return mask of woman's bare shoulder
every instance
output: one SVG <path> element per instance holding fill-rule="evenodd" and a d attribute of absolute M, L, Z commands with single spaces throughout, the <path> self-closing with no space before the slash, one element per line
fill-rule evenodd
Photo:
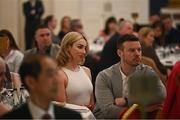
<path fill-rule="evenodd" d="M 58 75 L 57 75 L 59 80 L 65 82 L 67 82 L 67 77 L 65 73 L 62 68 L 59 67 L 58 70 Z"/>
<path fill-rule="evenodd" d="M 88 67 L 82 66 L 82 67 L 87 75 L 91 78 L 91 71 Z"/>

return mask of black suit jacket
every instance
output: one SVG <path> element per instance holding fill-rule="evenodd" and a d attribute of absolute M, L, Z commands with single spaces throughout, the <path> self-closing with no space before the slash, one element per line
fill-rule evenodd
<path fill-rule="evenodd" d="M 32 116 L 29 110 L 28 105 L 26 102 L 25 104 L 24 104 L 18 108 L 8 113 L 1 117 L 4 119 L 32 119 Z M 82 119 L 80 114 L 79 113 L 69 109 L 65 108 L 55 105 L 54 104 L 55 118 L 58 119 Z"/>
<path fill-rule="evenodd" d="M 39 24 L 42 15 L 44 12 L 44 8 L 42 2 L 43 1 L 37 0 L 36 0 L 35 4 L 36 5 L 32 7 L 30 2 L 28 1 L 23 4 L 23 10 L 26 20 L 26 21 L 31 23 L 32 22 L 38 22 Z M 32 15 L 31 12 L 33 10 L 35 10 L 35 14 Z"/>
<path fill-rule="evenodd" d="M 37 27 L 40 23 L 41 22 L 41 18 L 44 12 L 44 9 L 43 4 L 41 0 L 36 0 L 35 3 L 35 4 L 33 7 L 30 2 L 30 1 L 25 2 L 23 5 L 23 12 L 25 16 L 25 31 L 26 49 L 28 49 L 32 48 L 33 43 L 33 39 L 35 32 L 35 31 Z M 35 13 L 33 14 L 30 13 L 33 11 L 35 11 Z"/>
<path fill-rule="evenodd" d="M 165 36 L 165 45 L 178 44 L 180 44 L 180 32 L 174 28 L 172 28 Z"/>
<path fill-rule="evenodd" d="M 99 71 L 100 71 L 111 66 L 112 65 L 120 61 L 120 58 L 117 54 L 117 43 L 119 39 L 120 41 L 120 36 L 117 32 L 115 35 L 113 35 L 105 45 L 102 51 L 101 55 L 101 59 L 99 65 Z"/>

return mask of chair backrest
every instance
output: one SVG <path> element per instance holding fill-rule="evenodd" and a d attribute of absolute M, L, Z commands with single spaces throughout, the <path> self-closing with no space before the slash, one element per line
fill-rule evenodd
<path fill-rule="evenodd" d="M 142 107 L 136 104 L 134 104 L 129 108 L 128 108 L 121 112 L 119 118 L 122 119 L 156 119 L 160 118 L 160 113 L 162 109 L 162 105 L 157 105 L 149 106 L 144 109 L 142 109 Z"/>
<path fill-rule="evenodd" d="M 127 110 L 122 116 L 122 119 L 127 119 L 133 112 L 137 110 L 138 105 L 136 104 L 134 104 L 128 109 Z"/>
<path fill-rule="evenodd" d="M 153 59 L 152 59 L 148 57 L 142 56 L 142 63 L 149 66 L 153 68 L 153 69 L 158 75 L 164 84 L 166 83 L 166 76 L 162 74 L 158 68 L 157 67 Z"/>

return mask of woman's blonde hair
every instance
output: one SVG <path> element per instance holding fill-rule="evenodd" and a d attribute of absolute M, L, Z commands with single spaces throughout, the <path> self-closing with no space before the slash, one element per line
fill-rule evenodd
<path fill-rule="evenodd" d="M 68 49 L 73 46 L 74 43 L 81 39 L 84 39 L 87 43 L 87 45 L 85 49 L 86 51 L 86 56 L 89 50 L 89 45 L 87 39 L 81 34 L 77 32 L 70 32 L 66 34 L 63 39 L 61 43 L 60 50 L 56 58 L 58 66 L 64 67 L 69 61 L 70 58 L 72 57 L 69 52 Z M 82 63 L 79 64 L 83 64 L 85 60 L 83 60 Z"/>
<path fill-rule="evenodd" d="M 152 31 L 153 31 L 153 29 L 149 27 L 144 27 L 140 29 L 138 33 L 139 35 L 140 40 L 143 40 L 143 38 L 147 37 L 148 34 Z"/>

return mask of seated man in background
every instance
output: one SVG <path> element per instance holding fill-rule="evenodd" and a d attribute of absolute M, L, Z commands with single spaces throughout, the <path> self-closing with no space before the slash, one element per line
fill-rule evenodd
<path fill-rule="evenodd" d="M 0 57 L 0 91 L 5 87 L 4 83 L 5 85 L 6 73 L 6 64 L 4 60 Z"/>
<path fill-rule="evenodd" d="M 52 33 L 48 27 L 44 25 L 40 25 L 36 30 L 35 35 L 35 47 L 31 49 L 26 51 L 25 54 L 26 55 L 32 54 L 36 54 L 47 55 L 55 59 L 56 56 L 58 51 L 59 51 L 59 45 L 55 44 L 52 43 Z"/>
<path fill-rule="evenodd" d="M 163 84 L 154 71 L 149 67 L 145 65 L 141 64 L 141 46 L 138 38 L 133 35 L 125 35 L 120 39 L 122 40 L 118 40 L 118 48 L 117 53 L 120 58 L 121 56 L 121 60 L 119 63 L 115 64 L 99 73 L 96 79 L 95 90 L 96 102 L 97 102 L 96 106 L 94 110 L 94 115 L 98 118 L 109 118 L 114 119 L 118 118 L 119 114 L 124 110 L 124 108 L 134 103 L 138 103 L 140 101 L 134 101 L 130 98 L 128 85 L 128 81 L 131 75 L 134 73 L 146 71 L 146 73 L 150 74 L 156 77 L 157 82 L 156 83 L 153 88 L 154 88 L 154 99 L 148 100 L 148 104 L 147 102 L 146 105 L 160 104 L 164 101 L 166 94 L 165 86 Z M 147 91 L 143 91 L 139 92 L 140 96 L 143 92 Z M 142 80 L 146 81 L 146 78 Z M 150 80 L 149 83 L 151 83 Z M 145 86 L 140 86 L 143 87 Z"/>
<path fill-rule="evenodd" d="M 4 60 L 0 57 L 0 116 L 9 111 L 10 109 L 8 106 L 3 103 L 3 101 L 5 97 L 6 96 L 3 96 L 2 92 L 3 94 L 4 82 L 6 70 L 6 65 Z"/>
<path fill-rule="evenodd" d="M 20 104 L 24 103 L 25 99 L 21 99 L 22 95 L 20 92 L 24 91 L 22 88 L 20 91 L 21 85 L 20 78 L 17 72 L 18 72 L 18 70 L 24 55 L 17 50 L 19 50 L 16 44 L 13 36 L 10 31 L 6 30 L 1 30 L 0 33 L 0 60 L 1 68 L 0 68 L 2 72 L 1 75 L 1 92 L 0 101 L 4 104 L 8 105 L 12 109 L 19 106 Z M 6 72 L 3 72 L 4 71 Z"/>
<path fill-rule="evenodd" d="M 25 93 L 25 90 L 26 92 L 27 93 L 27 91 L 20 85 L 22 85 L 20 79 L 19 74 L 17 73 L 10 72 L 8 67 L 4 59 L 0 57 L 0 102 L 4 104 L 6 104 L 6 106 L 7 106 L 11 109 L 13 109 L 24 103 L 26 100 L 27 97 L 28 99 L 28 94 L 27 94 L 23 94 Z"/>
<path fill-rule="evenodd" d="M 164 25 L 165 31 L 165 46 L 172 45 L 172 44 L 179 45 L 180 43 L 180 38 L 179 40 L 180 36 L 180 32 L 174 27 L 173 28 L 173 23 L 172 19 L 168 16 L 164 16 L 162 19 Z"/>
<path fill-rule="evenodd" d="M 29 92 L 30 96 L 30 98 L 28 102 L 20 107 L 4 115 L 2 118 L 10 118 L 37 119 L 73 119 L 73 118 L 77 119 L 81 119 L 81 117 L 79 113 L 70 110 L 53 104 L 51 100 L 54 100 L 57 95 L 57 90 L 58 82 L 56 77 L 57 73 L 57 66 L 55 62 L 50 58 L 46 56 L 38 55 L 33 55 L 25 58 L 20 67 L 19 72 L 22 82 Z"/>
<path fill-rule="evenodd" d="M 120 40 L 121 37 L 126 34 L 133 34 L 133 26 L 132 22 L 125 20 L 121 21 L 118 25 L 118 31 L 110 38 L 109 39 L 107 43 L 105 44 L 101 54 L 101 58 L 99 62 L 99 71 L 100 71 L 111 66 L 112 65 L 118 62 L 120 59 L 116 52 L 117 50 L 117 41 Z"/>

